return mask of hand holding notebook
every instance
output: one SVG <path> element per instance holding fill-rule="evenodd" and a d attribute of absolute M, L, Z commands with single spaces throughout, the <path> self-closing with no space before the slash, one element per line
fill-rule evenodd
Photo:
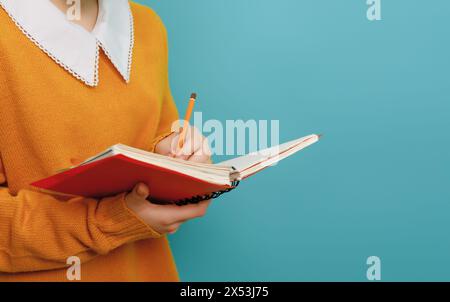
<path fill-rule="evenodd" d="M 88 159 L 79 165 L 70 169 L 31 184 L 37 187 L 62 193 L 90 197 L 102 197 L 109 196 L 132 189 L 136 183 L 143 182 L 150 188 L 152 202 L 185 204 L 217 197 L 221 194 L 235 188 L 240 181 L 309 146 L 319 140 L 319 136 L 314 134 L 271 148 L 215 164 L 195 163 L 148 152 L 120 144 L 115 145 L 100 153 Z"/>

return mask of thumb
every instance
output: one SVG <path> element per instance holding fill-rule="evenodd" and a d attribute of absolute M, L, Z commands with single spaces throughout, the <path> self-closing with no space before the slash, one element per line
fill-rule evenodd
<path fill-rule="evenodd" d="M 136 199 L 146 199 L 149 195 L 149 190 L 147 185 L 143 183 L 138 183 L 133 189 L 131 193 L 130 194 L 131 196 L 129 197 Z"/>

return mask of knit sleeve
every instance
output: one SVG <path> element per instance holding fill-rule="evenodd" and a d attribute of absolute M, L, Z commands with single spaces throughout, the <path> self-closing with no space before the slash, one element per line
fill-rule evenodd
<path fill-rule="evenodd" d="M 99 200 L 78 197 L 66 201 L 62 201 L 51 195 L 28 190 L 21 190 L 14 196 L 10 194 L 7 185 L 7 181 L 0 157 L 0 272 L 27 272 L 62 268 L 66 266 L 67 257 L 78 256 L 82 263 L 87 261 L 98 255 L 103 255 L 126 243 L 146 238 L 155 238 L 160 236 L 128 209 L 125 203 L 125 193 Z"/>

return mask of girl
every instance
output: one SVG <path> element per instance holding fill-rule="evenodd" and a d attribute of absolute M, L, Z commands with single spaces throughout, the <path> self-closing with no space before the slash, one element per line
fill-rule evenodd
<path fill-rule="evenodd" d="M 0 281 L 66 281 L 67 258 L 74 256 L 81 260 L 81 281 L 173 281 L 178 279 L 175 265 L 165 234 L 174 232 L 185 221 L 204 215 L 210 202 L 182 207 L 153 205 L 146 200 L 152 196 L 145 184 L 139 184 L 131 191 L 97 200 L 88 198 L 63 198 L 33 190 L 28 183 L 55 173 L 59 169 L 74 165 L 114 144 L 119 143 L 191 161 L 208 162 L 209 158 L 203 147 L 205 140 L 195 129 L 190 128 L 188 138 L 182 151 L 176 155 L 171 153 L 172 142 L 177 140 L 179 134 L 171 132 L 171 125 L 179 116 L 170 92 L 168 77 L 168 54 L 165 28 L 156 14 L 146 7 L 123 0 L 0 0 L 0 237 Z"/>

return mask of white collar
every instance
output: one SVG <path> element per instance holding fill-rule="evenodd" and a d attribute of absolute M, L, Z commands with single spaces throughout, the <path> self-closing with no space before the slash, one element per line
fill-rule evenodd
<path fill-rule="evenodd" d="M 134 40 L 133 33 L 133 17 L 128 0 L 99 0 L 99 14 L 94 30 L 90 33 L 82 27 L 67 20 L 66 15 L 62 12 L 48 0 L 0 0 L 0 4 L 25 35 L 55 61 L 74 76 L 89 86 L 98 86 L 98 66 L 99 48 L 101 47 L 127 83 L 130 79 L 130 75 Z"/>

